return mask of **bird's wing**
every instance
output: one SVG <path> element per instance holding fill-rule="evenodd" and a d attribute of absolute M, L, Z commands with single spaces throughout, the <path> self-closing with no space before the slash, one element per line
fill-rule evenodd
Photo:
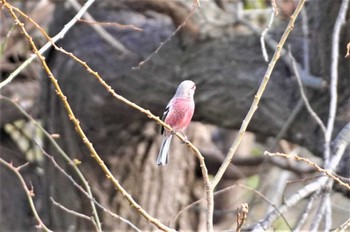
<path fill-rule="evenodd" d="M 162 121 L 166 121 L 165 120 L 169 112 L 170 108 L 170 102 L 165 109 L 165 110 L 162 117 Z M 161 126 L 161 134 L 165 133 L 164 132 L 164 128 L 165 127 Z"/>

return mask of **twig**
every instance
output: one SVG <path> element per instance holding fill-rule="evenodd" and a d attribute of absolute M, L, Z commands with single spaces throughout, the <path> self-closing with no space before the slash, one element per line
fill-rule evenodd
<path fill-rule="evenodd" d="M 39 146 L 39 148 L 46 157 L 53 163 L 54 167 L 60 171 L 67 179 L 71 181 L 72 184 L 86 196 L 89 200 L 93 202 L 102 210 L 107 213 L 114 218 L 118 219 L 122 221 L 127 224 L 136 231 L 139 232 L 140 232 L 140 229 L 139 229 L 132 223 L 128 220 L 114 213 L 102 205 L 91 195 L 86 191 L 75 181 L 73 177 L 66 172 L 55 160 L 53 156 L 50 156 L 47 152 L 43 150 L 43 148 Z"/>
<path fill-rule="evenodd" d="M 319 231 L 318 229 L 322 218 L 325 216 L 326 208 L 326 203 L 327 199 L 329 202 L 329 193 L 325 194 L 323 194 L 320 200 L 322 203 L 318 205 L 318 208 L 313 221 L 311 224 L 309 231 L 311 232 L 315 232 Z M 327 231 L 329 230 L 325 230 L 323 231 Z"/>
<path fill-rule="evenodd" d="M 54 43 L 63 38 L 66 34 L 76 23 L 88 9 L 95 1 L 96 0 L 88 0 L 75 16 L 70 20 L 58 34 L 53 37 L 52 37 L 51 41 L 47 42 L 39 51 L 40 54 L 42 54 L 49 49 L 52 45 L 52 43 Z M 10 76 L 0 83 L 0 89 L 11 82 L 15 77 L 33 61 L 37 56 L 36 54 L 32 54 L 29 58 L 20 65 L 15 71 L 10 74 Z M 7 2 L 5 1 L 0 1 L 0 4 L 4 4 Z"/>
<path fill-rule="evenodd" d="M 303 226 L 304 225 L 312 207 L 315 199 L 319 196 L 320 192 L 320 190 L 319 190 L 314 193 L 313 194 L 308 200 L 303 212 L 300 217 L 299 217 L 297 221 L 297 225 L 294 227 L 293 232 L 299 232 L 300 230 Z"/>
<path fill-rule="evenodd" d="M 96 31 L 98 35 L 100 35 L 103 40 L 104 40 L 114 48 L 115 50 L 120 52 L 122 56 L 123 55 L 126 55 L 131 56 L 135 54 L 129 50 L 120 42 L 115 38 L 101 26 L 98 24 L 91 24 L 91 27 Z M 75 10 L 79 12 L 80 11 L 82 7 L 81 6 L 77 0 L 69 0 L 69 2 L 73 7 Z M 84 13 L 83 17 L 90 21 L 96 22 L 92 16 L 87 12 Z"/>
<path fill-rule="evenodd" d="M 273 141 L 269 147 L 268 150 L 275 150 L 275 149 L 277 146 L 279 141 L 283 138 L 290 127 L 295 120 L 304 105 L 304 103 L 302 99 L 299 99 L 297 103 L 293 108 L 288 117 L 286 121 L 284 122 L 282 127 L 276 136 L 275 136 Z"/>
<path fill-rule="evenodd" d="M 303 60 L 304 68 L 305 72 L 309 74 L 310 72 L 310 57 L 309 59 L 310 51 L 310 45 L 309 32 L 308 21 L 308 17 L 307 12 L 305 8 L 303 8 L 301 12 L 302 27 L 303 35 Z"/>
<path fill-rule="evenodd" d="M 56 206 L 67 213 L 77 217 L 81 218 L 85 220 L 87 220 L 93 224 L 95 227 L 96 225 L 94 221 L 93 219 L 88 216 L 84 214 L 76 212 L 76 211 L 69 209 L 61 204 L 57 202 L 51 197 L 50 198 L 51 202 Z"/>
<path fill-rule="evenodd" d="M 276 210 L 272 211 L 266 215 L 264 219 L 260 220 L 257 224 L 253 225 L 250 229 L 253 231 L 257 231 L 266 230 L 271 223 L 278 218 L 278 214 L 286 212 L 288 209 L 296 204 L 302 199 L 311 194 L 319 189 L 323 186 L 324 186 L 328 179 L 328 177 L 326 176 L 321 176 L 323 177 L 319 177 L 317 181 L 311 183 L 305 186 L 287 199 L 285 200 L 284 204 L 279 207 L 278 206 L 279 213 L 276 212 Z"/>
<path fill-rule="evenodd" d="M 339 133 L 333 142 L 333 149 L 334 151 L 330 161 L 327 165 L 326 168 L 330 170 L 334 170 L 340 161 L 347 147 L 350 143 L 350 121 L 349 123 L 345 125 L 341 131 Z"/>
<path fill-rule="evenodd" d="M 350 226 L 350 218 L 348 219 L 342 224 L 337 228 L 333 231 L 337 232 L 343 232 L 347 231 L 347 230 Z"/>
<path fill-rule="evenodd" d="M 214 192 L 214 196 L 217 196 L 233 188 L 237 187 L 237 186 L 248 190 L 254 193 L 259 196 L 265 201 L 272 206 L 281 217 L 289 228 L 292 229 L 288 222 L 284 216 L 279 210 L 278 207 L 265 196 L 260 192 L 255 189 L 248 186 L 241 184 L 238 183 L 234 184 L 225 188 Z M 204 198 L 202 198 L 190 204 L 178 212 L 174 219 L 173 219 L 171 224 L 175 224 L 175 223 L 179 217 L 182 213 L 200 203 L 203 199 Z"/>
<path fill-rule="evenodd" d="M 265 155 L 273 156 L 277 156 L 289 159 L 292 158 L 296 159 L 296 160 L 305 162 L 306 163 L 311 166 L 315 167 L 317 170 L 317 171 L 321 172 L 325 174 L 331 178 L 335 181 L 339 183 L 340 185 L 345 187 L 350 190 L 350 185 L 346 183 L 341 180 L 334 174 L 329 170 L 324 169 L 322 168 L 317 164 L 307 159 L 308 158 L 301 157 L 297 155 L 292 155 L 281 153 L 271 153 L 267 151 L 265 151 Z"/>
<path fill-rule="evenodd" d="M 300 0 L 293 14 L 290 18 L 288 25 L 279 42 L 276 49 L 271 61 L 270 62 L 267 69 L 262 82 L 260 85 L 253 102 L 245 118 L 242 123 L 241 127 L 235 140 L 230 148 L 228 153 L 223 163 L 215 176 L 212 181 L 212 188 L 214 189 L 221 179 L 227 168 L 230 164 L 233 157 L 244 135 L 249 123 L 257 109 L 261 97 L 264 92 L 269 80 L 275 65 L 280 57 L 282 48 L 289 34 L 292 30 L 294 26 L 295 21 L 299 13 L 305 2 L 305 0 Z"/>
<path fill-rule="evenodd" d="M 29 190 L 25 182 L 25 181 L 19 171 L 20 171 L 21 168 L 25 167 L 28 163 L 18 167 L 14 167 L 12 164 L 7 162 L 1 158 L 0 159 L 0 163 L 2 164 L 14 173 L 17 177 L 21 183 L 22 186 L 25 191 L 26 196 L 29 203 L 30 208 L 38 224 L 38 228 L 42 229 L 47 232 L 51 232 L 52 231 L 45 226 L 45 225 L 42 221 L 35 207 L 35 205 L 33 201 L 34 194 L 33 189 Z"/>
<path fill-rule="evenodd" d="M 303 82 L 305 86 L 315 89 L 323 89 L 327 86 L 327 82 L 323 79 L 319 77 L 311 75 L 311 74 L 306 72 L 302 69 L 300 72 L 304 75 L 301 75 L 302 79 Z M 261 34 L 261 31 L 255 26 L 251 23 L 246 20 L 240 18 L 239 22 L 249 28 L 252 32 L 258 36 L 262 35 Z M 266 43 L 270 48 L 275 50 L 277 46 L 278 46 L 276 41 L 274 40 L 267 34 L 265 37 L 265 41 Z M 292 70 L 292 66 L 291 61 L 287 55 L 286 57 L 286 50 L 282 48 L 281 53 L 281 58 L 287 66 L 291 68 Z"/>
<path fill-rule="evenodd" d="M 330 142 L 331 142 L 337 108 L 337 96 L 338 76 L 339 54 L 340 33 L 342 27 L 345 23 L 345 19 L 349 3 L 349 0 L 343 0 L 341 4 L 337 18 L 334 27 L 332 35 L 332 49 L 331 58 L 330 91 L 330 103 L 326 134 L 325 139 L 325 148 L 324 155 L 326 165 L 329 161 L 331 151 Z"/>
<path fill-rule="evenodd" d="M 277 8 L 276 7 L 276 12 L 274 7 L 274 9 L 271 13 L 270 19 L 268 24 L 261 34 L 260 39 L 260 40 L 262 51 L 263 56 L 266 62 L 268 62 L 269 59 L 268 56 L 265 43 L 265 36 L 272 25 L 275 15 L 277 15 L 277 13 L 274 13 L 277 12 Z"/>
<path fill-rule="evenodd" d="M 306 107 L 306 108 L 311 116 L 316 122 L 320 127 L 325 136 L 326 132 L 326 128 L 324 124 L 320 118 L 312 108 L 307 98 L 303 88 L 299 72 L 296 61 L 290 50 L 289 51 L 288 53 L 292 61 L 293 70 L 295 74 L 297 82 L 299 87 L 300 93 Z"/>
<path fill-rule="evenodd" d="M 184 20 L 169 37 L 160 43 L 160 44 L 156 50 L 150 54 L 147 58 L 140 62 L 139 63 L 137 66 L 133 67 L 131 69 L 138 70 L 147 62 L 153 57 L 153 55 L 158 53 L 162 47 L 172 39 L 186 24 L 189 19 L 191 18 L 195 11 L 197 7 L 200 7 L 199 0 L 196 0 L 196 2 L 193 6 L 190 12 L 186 17 Z"/>
<path fill-rule="evenodd" d="M 324 231 L 330 231 L 332 224 L 332 202 L 330 197 L 330 193 L 328 192 L 327 191 L 327 196 L 325 204 L 326 204 L 325 214 L 324 227 Z M 332 183 L 329 183 L 329 190 L 331 187 Z"/>
<path fill-rule="evenodd" d="M 311 162 L 310 165 L 312 165 L 321 172 L 325 173 L 327 175 L 316 178 L 318 180 L 308 184 L 285 200 L 284 204 L 278 207 L 279 211 L 273 211 L 267 214 L 264 219 L 260 220 L 257 224 L 253 225 L 250 229 L 254 231 L 260 231 L 267 228 L 278 216 L 278 214 L 283 213 L 291 207 L 298 203 L 302 199 L 316 191 L 318 191 L 329 183 L 329 176 L 333 180 L 350 189 L 350 185 L 344 183 L 337 177 L 330 172 L 335 169 L 344 153 L 346 148 L 350 142 L 350 121 L 339 133 L 334 141 L 334 151 L 329 163 L 326 165 L 326 169 L 322 169 L 316 164 Z M 308 163 L 309 162 L 306 158 L 298 157 L 302 160 Z M 281 155 L 285 157 L 289 156 L 285 154 Z M 265 152 L 265 154 L 271 154 L 273 153 Z M 295 158 L 297 156 L 292 156 Z"/>
<path fill-rule="evenodd" d="M 137 31 L 143 31 L 143 29 L 135 26 L 136 25 L 128 24 L 128 25 L 112 22 L 98 22 L 94 20 L 93 21 L 80 19 L 77 21 L 86 23 L 88 24 L 104 26 L 111 27 L 115 27 L 125 29 L 131 29 Z"/>
<path fill-rule="evenodd" d="M 271 0 L 271 4 L 273 8 L 273 10 L 276 16 L 277 16 L 279 12 L 278 13 L 278 8 L 276 2 L 276 0 Z"/>
<path fill-rule="evenodd" d="M 345 56 L 345 58 L 348 58 L 350 55 L 350 41 L 347 45 L 347 52 Z"/>
<path fill-rule="evenodd" d="M 67 163 L 71 165 L 73 169 L 76 173 L 83 184 L 84 188 L 86 189 L 86 193 L 90 200 L 90 204 L 92 209 L 92 213 L 96 224 L 101 231 L 101 224 L 94 202 L 91 200 L 93 197 L 89 184 L 82 173 L 81 172 L 78 167 L 62 149 L 47 131 L 33 118 L 14 101 L 4 96 L 0 95 L 0 100 L 4 100 L 12 104 L 30 121 L 43 133 L 53 146 L 63 158 Z M 43 150 L 39 145 L 39 147 L 43 152 Z"/>

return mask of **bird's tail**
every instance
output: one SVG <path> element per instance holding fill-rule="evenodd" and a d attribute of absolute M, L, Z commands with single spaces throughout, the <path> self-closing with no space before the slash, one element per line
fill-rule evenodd
<path fill-rule="evenodd" d="M 173 135 L 170 135 L 163 138 L 163 139 L 156 163 L 158 165 L 163 165 L 167 164 L 168 160 L 169 149 L 171 141 Z"/>

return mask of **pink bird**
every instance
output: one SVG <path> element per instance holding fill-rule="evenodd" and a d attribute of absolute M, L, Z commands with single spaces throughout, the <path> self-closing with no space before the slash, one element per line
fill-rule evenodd
<path fill-rule="evenodd" d="M 165 111 L 163 115 L 162 120 L 173 128 L 177 132 L 183 133 L 189 124 L 192 118 L 194 112 L 195 106 L 194 99 L 194 95 L 196 87 L 194 82 L 189 80 L 184 80 L 178 87 L 175 94 L 166 107 Z M 165 131 L 163 126 L 160 133 L 165 135 L 164 136 L 156 163 L 158 165 L 165 165 L 168 161 L 169 148 L 173 134 L 170 131 L 166 130 Z"/>

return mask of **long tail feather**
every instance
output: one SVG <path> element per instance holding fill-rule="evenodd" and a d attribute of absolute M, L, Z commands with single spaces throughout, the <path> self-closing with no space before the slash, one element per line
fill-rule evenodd
<path fill-rule="evenodd" d="M 156 163 L 158 165 L 163 165 L 167 164 L 168 161 L 169 149 L 171 141 L 173 135 L 170 135 L 163 138 L 163 139 Z"/>

